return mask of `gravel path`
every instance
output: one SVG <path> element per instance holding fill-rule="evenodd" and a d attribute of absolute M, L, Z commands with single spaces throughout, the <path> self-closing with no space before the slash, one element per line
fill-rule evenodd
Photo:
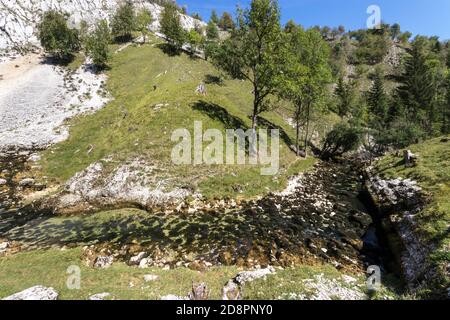
<path fill-rule="evenodd" d="M 67 74 L 63 69 L 46 63 L 38 56 L 27 56 L 0 65 L 0 150 L 13 149 L 45 148 L 54 143 L 60 142 L 68 137 L 68 129 L 62 126 L 65 120 L 83 112 L 92 112 L 102 107 L 108 100 L 102 92 L 102 86 L 107 77 L 93 73 L 87 65 L 83 66 L 73 74 Z"/>

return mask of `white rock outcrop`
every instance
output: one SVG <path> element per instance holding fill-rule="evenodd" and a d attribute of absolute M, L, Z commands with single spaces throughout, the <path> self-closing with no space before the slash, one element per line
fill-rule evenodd
<path fill-rule="evenodd" d="M 30 288 L 20 292 L 12 295 L 2 299 L 5 300 L 36 300 L 34 301 L 41 300 L 57 300 L 58 296 L 58 293 L 52 288 L 50 288 L 42 286 L 37 286 Z"/>
<path fill-rule="evenodd" d="M 81 21 L 85 21 L 91 25 L 101 19 L 105 19 L 110 20 L 119 5 L 123 1 L 119 0 L 0 0 L 0 50 L 15 49 L 25 48 L 30 45 L 37 46 L 38 42 L 36 35 L 36 26 L 39 22 L 43 13 L 49 10 L 55 10 L 67 13 L 69 16 L 69 21 L 72 26 L 76 27 L 80 25 Z M 154 22 L 148 27 L 154 31 L 159 30 L 160 25 L 159 21 L 162 10 L 162 7 L 147 0 L 133 0 L 136 10 L 147 9 L 152 13 Z M 194 28 L 196 24 L 205 25 L 205 23 L 197 20 L 189 16 L 180 14 L 181 25 L 188 30 Z"/>
<path fill-rule="evenodd" d="M 66 183 L 66 194 L 59 197 L 59 208 L 64 209 L 79 205 L 84 202 L 101 207 L 113 204 L 124 203 L 128 203 L 137 204 L 144 207 L 149 207 L 158 206 L 164 204 L 175 204 L 183 200 L 191 194 L 189 190 L 178 188 L 169 188 L 163 180 L 155 178 L 155 168 L 144 161 L 139 159 L 134 159 L 118 166 L 111 174 L 104 174 L 104 165 L 100 162 L 96 162 L 83 171 L 77 174 Z M 136 265 L 143 261 L 136 262 Z"/>

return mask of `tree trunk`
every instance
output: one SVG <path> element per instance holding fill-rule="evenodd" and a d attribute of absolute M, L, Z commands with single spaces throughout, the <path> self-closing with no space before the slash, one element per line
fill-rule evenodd
<path fill-rule="evenodd" d="M 255 85 L 254 83 L 254 103 L 253 107 L 252 124 L 252 129 L 255 130 L 256 130 L 257 124 L 257 119 L 259 108 L 259 94 L 256 83 Z"/>
<path fill-rule="evenodd" d="M 308 102 L 307 105 L 306 126 L 305 145 L 305 157 L 307 156 L 308 138 L 309 134 L 309 130 L 310 114 L 310 110 L 311 102 Z"/>
<path fill-rule="evenodd" d="M 300 118 L 302 107 L 301 103 L 297 106 L 296 115 L 295 113 L 296 121 L 296 154 L 298 158 L 300 155 L 300 144 L 299 146 L 300 140 Z"/>

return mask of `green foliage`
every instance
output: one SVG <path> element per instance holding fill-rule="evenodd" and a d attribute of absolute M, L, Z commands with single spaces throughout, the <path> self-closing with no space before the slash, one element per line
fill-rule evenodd
<path fill-rule="evenodd" d="M 390 31 L 391 39 L 394 40 L 398 39 L 398 38 L 401 34 L 401 28 L 399 24 L 397 22 L 390 27 Z"/>
<path fill-rule="evenodd" d="M 393 122 L 384 128 L 379 128 L 374 137 L 378 145 L 383 146 L 390 146 L 398 149 L 407 147 L 412 144 L 417 143 L 426 137 L 422 129 L 419 125 L 415 124 L 411 124 L 407 123 L 403 117 L 399 117 Z"/>
<path fill-rule="evenodd" d="M 146 9 L 143 9 L 143 10 L 139 12 L 136 18 L 136 30 L 140 31 L 142 35 L 144 44 L 146 41 L 146 37 L 148 36 L 149 32 L 149 27 L 152 23 L 153 22 L 153 18 L 150 11 Z"/>
<path fill-rule="evenodd" d="M 410 32 L 403 32 L 403 34 L 402 32 L 398 38 L 398 40 L 402 43 L 407 43 L 412 36 L 412 33 Z"/>
<path fill-rule="evenodd" d="M 213 9 L 211 14 L 210 21 L 210 22 L 214 23 L 216 26 L 219 22 L 219 19 L 216 11 L 214 10 Z"/>
<path fill-rule="evenodd" d="M 117 40 L 121 41 L 125 41 L 131 39 L 132 33 L 136 28 L 136 21 L 135 10 L 132 1 L 126 1 L 118 8 L 113 17 L 111 24 L 112 34 Z"/>
<path fill-rule="evenodd" d="M 360 64 L 362 63 L 372 65 L 376 64 L 381 62 L 388 52 L 390 44 L 389 40 L 386 36 L 372 33 L 368 31 L 363 34 L 362 38 L 359 43 L 357 48 L 352 57 L 353 61 L 351 62 Z"/>
<path fill-rule="evenodd" d="M 314 107 L 319 103 L 327 91 L 326 84 L 331 82 L 331 71 L 328 62 L 330 54 L 329 48 L 326 42 L 322 39 L 322 35 L 314 29 L 310 29 L 305 31 L 301 27 L 290 24 L 287 29 L 286 38 L 285 40 L 287 45 L 286 50 L 283 74 L 279 90 L 279 95 L 293 103 L 295 107 L 294 115 L 294 119 L 296 123 L 296 139 L 297 153 L 299 153 L 299 134 L 301 118 L 305 118 L 306 128 L 306 139 L 308 139 L 308 134 L 310 115 Z M 305 141 L 305 149 L 306 151 L 307 141 Z"/>
<path fill-rule="evenodd" d="M 419 37 L 414 40 L 412 48 L 408 52 L 404 67 L 404 71 L 400 78 L 400 84 L 397 93 L 405 109 L 406 114 L 406 118 L 409 123 L 419 124 L 427 132 L 431 135 L 433 130 L 432 126 L 435 113 L 435 100 L 437 92 L 437 84 L 433 65 L 426 48 L 427 43 L 424 38 Z"/>
<path fill-rule="evenodd" d="M 381 125 L 385 122 L 387 113 L 388 103 L 388 98 L 385 91 L 384 86 L 384 76 L 383 72 L 379 69 L 377 69 L 374 75 L 374 79 L 373 84 L 367 95 L 367 102 L 369 107 L 369 111 L 373 117 L 372 121 L 376 123 Z"/>
<path fill-rule="evenodd" d="M 219 37 L 219 31 L 216 24 L 215 24 L 211 19 L 206 28 L 206 35 L 208 40 L 212 40 L 213 41 L 218 39 Z"/>
<path fill-rule="evenodd" d="M 109 46 L 111 39 L 111 33 L 108 24 L 106 20 L 102 20 L 97 24 L 95 29 L 93 33 L 87 37 L 86 44 L 86 54 L 92 59 L 94 64 L 100 68 L 104 68 L 107 64 L 110 57 L 110 53 Z"/>
<path fill-rule="evenodd" d="M 198 51 L 201 45 L 203 44 L 204 40 L 203 36 L 200 34 L 194 29 L 193 29 L 188 33 L 187 37 L 189 45 L 190 45 L 191 53 L 194 54 Z"/>
<path fill-rule="evenodd" d="M 232 30 L 235 28 L 235 24 L 232 17 L 230 13 L 226 12 L 224 12 L 219 22 L 218 21 L 218 26 L 223 30 L 228 31 Z"/>
<path fill-rule="evenodd" d="M 442 110 L 442 117 L 443 121 L 442 132 L 446 134 L 450 133 L 450 72 L 447 76 L 446 83 L 446 100 L 444 103 Z"/>
<path fill-rule="evenodd" d="M 450 49 L 447 49 L 447 58 L 446 62 L 447 68 L 449 68 L 450 70 Z"/>
<path fill-rule="evenodd" d="M 362 129 L 357 126 L 346 123 L 338 123 L 334 128 L 327 136 L 324 143 L 321 153 L 321 158 L 326 160 L 340 156 L 348 152 L 356 150 L 359 146 L 361 142 L 363 133 Z"/>
<path fill-rule="evenodd" d="M 161 32 L 166 36 L 170 46 L 175 51 L 180 51 L 186 39 L 186 33 L 182 27 L 179 14 L 176 6 L 172 4 L 167 4 L 164 8 L 161 19 Z"/>
<path fill-rule="evenodd" d="M 72 29 L 68 27 L 66 16 L 56 11 L 48 11 L 43 14 L 42 21 L 37 25 L 38 33 L 38 37 L 42 46 L 46 52 L 51 54 L 60 59 L 65 59 L 69 58 L 80 49 L 80 44 L 78 31 L 76 29 Z"/>
<path fill-rule="evenodd" d="M 253 96 L 254 94 L 252 121 L 252 128 L 256 128 L 257 124 L 257 116 L 261 113 L 270 109 L 268 98 L 277 91 L 281 74 L 281 70 L 280 66 L 284 63 L 283 37 L 280 24 L 280 11 L 277 1 L 273 0 L 252 0 L 250 9 L 239 10 L 239 24 L 236 29 L 232 33 L 231 37 L 223 43 L 214 58 L 214 62 L 219 68 L 223 70 L 234 78 L 245 79 L 249 80 L 253 87 Z"/>
<path fill-rule="evenodd" d="M 355 100 L 355 83 L 350 81 L 345 83 L 344 78 L 340 77 L 335 91 L 335 95 L 338 99 L 337 104 L 337 112 L 340 117 L 344 117 L 349 115 L 353 108 Z"/>

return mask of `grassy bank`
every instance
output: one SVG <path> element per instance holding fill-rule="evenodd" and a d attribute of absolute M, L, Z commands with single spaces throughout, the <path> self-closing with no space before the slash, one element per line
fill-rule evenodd
<path fill-rule="evenodd" d="M 429 204 L 415 218 L 417 225 L 417 233 L 426 243 L 430 243 L 436 248 L 429 258 L 441 268 L 444 278 L 446 273 L 445 269 L 450 260 L 450 196 L 450 136 L 445 136 L 426 141 L 408 148 L 418 156 L 417 166 L 411 167 L 405 167 L 402 158 L 395 155 L 390 155 L 381 159 L 376 165 L 375 169 L 379 175 L 388 179 L 401 177 L 402 178 L 409 178 L 418 182 L 418 183 L 429 196 L 430 200 Z M 441 281 L 450 281 L 448 278 Z"/>

